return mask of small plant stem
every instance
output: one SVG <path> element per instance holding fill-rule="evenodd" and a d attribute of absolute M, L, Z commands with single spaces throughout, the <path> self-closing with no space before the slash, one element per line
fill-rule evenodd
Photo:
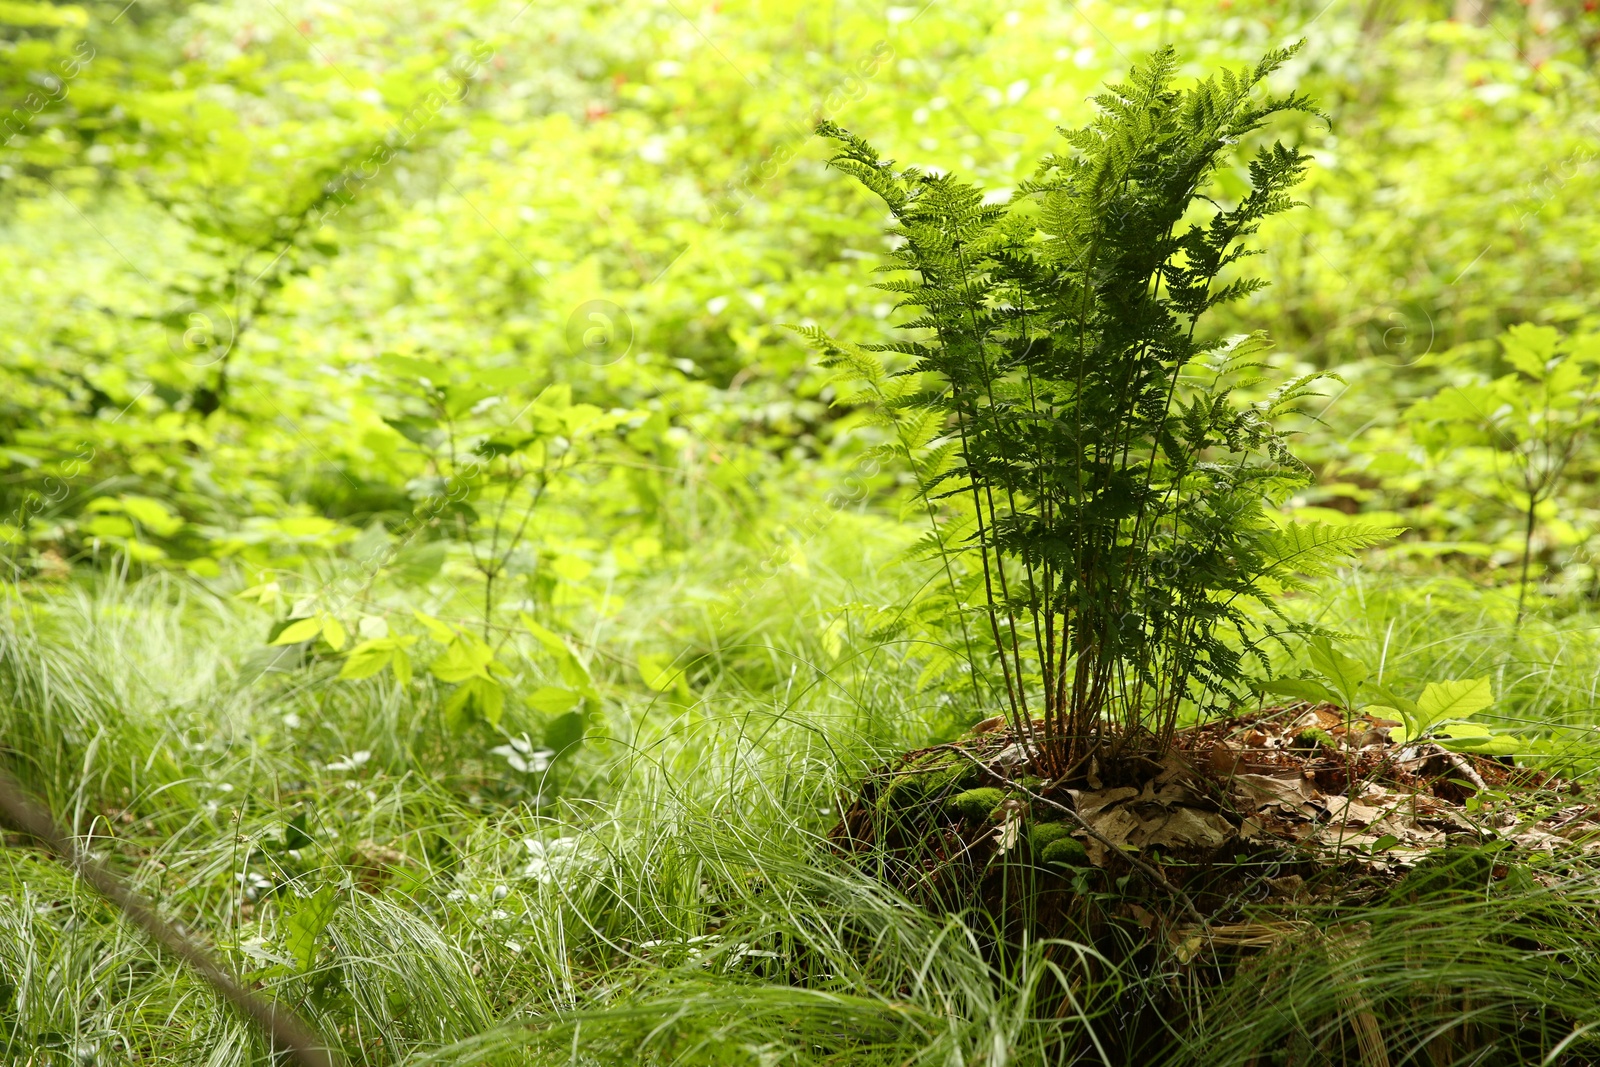
<path fill-rule="evenodd" d="M 486 644 L 491 638 L 491 622 L 493 602 L 493 590 L 496 571 L 487 568 L 484 572 L 485 582 L 485 588 L 482 619 L 483 637 Z"/>
<path fill-rule="evenodd" d="M 1536 519 L 1537 496 L 1530 492 L 1525 524 L 1524 550 L 1522 556 L 1516 619 L 1516 625 L 1520 626 L 1523 619 L 1529 574 L 1531 553 L 1531 539 L 1534 531 Z"/>
<path fill-rule="evenodd" d="M 1049 663 L 1040 634 L 1039 605 L 1039 588 L 1036 579 L 1032 553 L 1024 546 L 1021 555 L 1027 582 L 1027 594 L 1034 635 L 1034 649 L 1046 682 L 1043 711 L 1044 715 L 1046 746 L 1053 748 L 1048 688 Z M 984 388 L 992 419 L 999 408 L 994 389 L 994 371 L 987 357 L 985 335 L 978 322 L 965 249 L 958 242 L 957 249 L 962 272 L 962 283 L 967 302 L 966 307 L 978 353 Z M 1017 631 L 1018 622 L 1009 605 L 1003 559 L 997 568 L 1001 582 L 1003 595 L 1007 598 L 1013 657 L 1021 695 L 1023 675 Z M 1019 513 L 1013 477 L 1008 474 L 1004 484 L 1008 513 L 1014 517 Z M 1031 716 L 1028 712 L 1024 694 L 1022 698 L 1022 721 L 1030 744 L 1036 744 Z M 992 484 L 986 477 L 985 490 L 989 503 L 992 529 L 996 526 Z M 1034 457 L 1035 470 L 1041 470 L 1044 465 L 1039 456 Z M 996 544 L 996 557 L 1000 560 L 1000 549 Z"/>
<path fill-rule="evenodd" d="M 1018 728 L 1019 736 L 1027 719 L 1026 705 L 1021 702 L 1020 686 L 1021 682 L 1020 674 L 1013 682 L 1010 665 L 1006 658 L 1005 644 L 999 628 L 995 594 L 985 527 L 982 500 L 977 481 L 969 478 L 969 485 L 974 503 L 980 553 L 984 578 L 987 610 L 1006 685 L 1013 723 Z M 965 420 L 958 417 L 957 424 L 964 453 L 969 448 Z"/>
<path fill-rule="evenodd" d="M 978 680 L 978 666 L 965 614 L 961 609 L 961 603 L 948 549 L 932 503 L 925 493 L 921 493 L 932 532 L 936 540 L 947 581 L 960 623 L 975 706 L 982 706 L 982 697 Z M 915 463 L 902 431 L 897 427 L 908 461 Z"/>

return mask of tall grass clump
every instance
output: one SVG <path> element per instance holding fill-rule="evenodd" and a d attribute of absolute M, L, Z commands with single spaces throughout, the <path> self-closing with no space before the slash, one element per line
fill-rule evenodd
<path fill-rule="evenodd" d="M 1417 869 L 1388 897 L 1358 910 L 1308 906 L 1286 921 L 1281 914 L 1249 931 L 1266 947 L 1248 955 L 1231 977 L 1204 994 L 1192 1028 L 1177 1038 L 1165 1063 L 1213 1067 L 1236 1067 L 1265 1062 L 1381 1064 L 1581 1065 L 1600 1059 L 1600 884 L 1593 863 L 1557 863 L 1534 869 L 1491 848 L 1442 853 Z"/>

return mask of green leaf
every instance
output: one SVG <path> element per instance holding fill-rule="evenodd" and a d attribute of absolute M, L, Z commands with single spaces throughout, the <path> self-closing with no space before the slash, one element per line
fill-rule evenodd
<path fill-rule="evenodd" d="M 1359 713 L 1363 716 L 1374 719 L 1383 719 L 1398 722 L 1404 722 L 1401 713 L 1396 707 L 1379 704 L 1369 704 L 1360 708 Z"/>
<path fill-rule="evenodd" d="M 397 682 L 403 687 L 409 686 L 413 675 L 413 669 L 409 653 L 403 647 L 397 646 L 393 651 L 390 661 Z"/>
<path fill-rule="evenodd" d="M 497 726 L 503 715 L 505 703 L 505 689 L 495 680 L 485 674 L 468 678 L 453 691 L 447 699 L 444 708 L 447 725 L 453 729 L 459 728 L 469 714 L 473 712 L 491 726 Z"/>
<path fill-rule="evenodd" d="M 456 639 L 456 633 L 450 627 L 438 619 L 413 609 L 413 617 L 426 628 L 434 639 L 445 644 L 450 644 Z"/>
<path fill-rule="evenodd" d="M 36 3 L 25 0 L 0 0 L 0 24 L 12 26 L 59 27 L 85 27 L 88 22 L 87 11 L 78 5 L 51 3 Z"/>
<path fill-rule="evenodd" d="M 487 439 L 476 446 L 473 451 L 477 455 L 487 458 L 499 458 L 515 454 L 527 442 L 509 440 Z"/>
<path fill-rule="evenodd" d="M 1317 636 L 1310 639 L 1308 651 L 1312 666 L 1330 682 L 1342 699 L 1338 702 L 1348 709 L 1353 709 L 1357 702 L 1357 690 L 1371 673 L 1366 665 L 1335 648 L 1329 638 Z"/>
<path fill-rule="evenodd" d="M 1418 737 L 1446 720 L 1461 719 L 1486 709 L 1493 704 L 1494 698 L 1489 678 L 1485 676 L 1475 679 L 1428 683 L 1418 701 L 1415 726 Z"/>
<path fill-rule="evenodd" d="M 134 495 L 124 495 L 120 500 L 124 513 L 137 522 L 148 531 L 162 537 L 170 537 L 185 525 L 183 519 L 175 514 L 162 502 L 150 497 Z"/>
<path fill-rule="evenodd" d="M 566 383 L 557 383 L 546 387 L 535 397 L 534 404 L 552 411 L 561 411 L 571 406 L 572 387 Z"/>
<path fill-rule="evenodd" d="M 82 531 L 92 537 L 101 538 L 131 538 L 135 532 L 132 522 L 120 515 L 100 514 L 81 524 Z"/>
<path fill-rule="evenodd" d="M 1519 323 L 1510 327 L 1500 338 L 1506 360 L 1519 371 L 1536 380 L 1544 379 L 1549 363 L 1557 354 L 1561 341 L 1561 335 L 1553 326 L 1528 323 Z"/>
<path fill-rule="evenodd" d="M 1263 571 L 1282 575 L 1299 574 L 1324 575 L 1355 552 L 1381 544 L 1404 532 L 1403 528 L 1377 526 L 1353 523 L 1336 525 L 1322 522 L 1289 523 L 1279 528 L 1262 530 L 1256 536 L 1264 557 Z"/>
<path fill-rule="evenodd" d="M 1396 836 L 1392 834 L 1385 834 L 1372 843 L 1368 851 L 1371 854 L 1375 854 L 1389 850 L 1400 843 L 1400 839 Z"/>
<path fill-rule="evenodd" d="M 562 638 L 537 622 L 527 612 L 520 612 L 519 616 L 525 628 L 548 650 L 559 655 L 569 653 L 570 649 Z"/>
<path fill-rule="evenodd" d="M 1399 720 L 1403 722 L 1416 719 L 1417 713 L 1416 702 L 1403 696 L 1386 686 L 1370 682 L 1368 688 L 1377 694 L 1386 704 L 1377 705 L 1367 710 L 1375 714 L 1383 710 L 1394 711 L 1394 715 L 1385 717 Z"/>
<path fill-rule="evenodd" d="M 439 573 L 447 557 L 449 545 L 441 540 L 417 545 L 411 545 L 397 552 L 387 567 L 387 573 L 391 579 L 403 585 L 420 585 L 426 583 Z"/>
<path fill-rule="evenodd" d="M 526 703 L 536 710 L 550 714 L 558 714 L 575 708 L 582 700 L 581 694 L 568 690 L 544 685 L 535 690 L 525 698 Z"/>
<path fill-rule="evenodd" d="M 277 646 L 296 644 L 312 639 L 322 632 L 324 621 L 320 615 L 310 618 L 295 620 L 285 627 L 270 644 Z"/>
<path fill-rule="evenodd" d="M 1280 678 L 1257 683 L 1257 691 L 1290 697 L 1294 699 L 1319 704 L 1323 703 L 1338 704 L 1338 696 L 1321 683 L 1311 679 Z"/>
<path fill-rule="evenodd" d="M 314 839 L 311 834 L 308 825 L 308 818 L 305 811 L 300 811 L 285 826 L 283 839 L 285 848 L 289 850 L 301 850 L 314 844 Z"/>
<path fill-rule="evenodd" d="M 466 684 L 473 689 L 472 699 L 478 712 L 491 727 L 498 725 L 503 715 L 505 704 L 505 690 L 498 682 L 488 678 L 474 678 Z"/>
<path fill-rule="evenodd" d="M 463 634 L 451 643 L 442 654 L 430 663 L 429 670 L 438 680 L 450 683 L 461 683 L 473 678 L 490 680 L 489 666 L 493 661 L 493 650 L 478 638 Z"/>
<path fill-rule="evenodd" d="M 674 657 L 656 653 L 646 653 L 638 656 L 638 667 L 641 678 L 646 686 L 656 692 L 664 692 L 672 688 L 677 672 L 673 670 Z"/>
<path fill-rule="evenodd" d="M 1513 756 L 1527 751 L 1529 746 L 1514 735 L 1503 733 L 1492 733 L 1488 736 L 1452 737 L 1438 739 L 1438 743 L 1444 748 L 1453 752 L 1500 756 Z"/>
<path fill-rule="evenodd" d="M 1488 725 L 1474 722 L 1451 721 L 1436 728 L 1436 735 L 1445 736 L 1455 740 L 1461 740 L 1473 738 L 1485 738 L 1493 736 L 1493 732 Z"/>
<path fill-rule="evenodd" d="M 323 615 L 322 638 L 335 652 L 343 649 L 347 639 L 347 634 L 341 623 L 331 615 Z"/>
<path fill-rule="evenodd" d="M 572 711 L 554 718 L 546 727 L 543 740 L 545 746 L 559 755 L 582 744 L 587 727 L 586 717 L 582 712 Z"/>
<path fill-rule="evenodd" d="M 289 954 L 295 961 L 301 973 L 309 972 L 313 967 L 323 934 L 336 912 L 339 902 L 336 886 L 325 885 L 310 897 L 299 899 L 284 920 L 284 944 Z"/>
<path fill-rule="evenodd" d="M 563 681 L 568 685 L 589 694 L 593 692 L 593 684 L 591 676 L 588 670 L 574 654 L 569 651 L 559 660 L 558 669 Z"/>
<path fill-rule="evenodd" d="M 446 728 L 452 732 L 457 732 L 465 722 L 472 707 L 473 692 L 467 685 L 460 685 L 448 695 L 442 707 L 444 721 Z"/>
<path fill-rule="evenodd" d="M 401 379 L 425 380 L 437 385 L 448 379 L 448 371 L 439 364 L 397 354 L 385 354 L 379 357 L 378 363 L 381 368 Z"/>
<path fill-rule="evenodd" d="M 130 559 L 136 562 L 147 563 L 167 558 L 167 553 L 159 546 L 139 541 L 131 541 L 120 546 Z"/>
<path fill-rule="evenodd" d="M 370 677 L 380 672 L 390 663 L 395 651 L 395 643 L 393 638 L 381 638 L 363 642 L 352 648 L 341 669 L 339 678 L 346 680 L 357 680 Z"/>
<path fill-rule="evenodd" d="M 592 678 L 587 668 L 572 650 L 565 639 L 539 624 L 525 612 L 521 612 L 520 618 L 525 627 L 556 659 L 559 672 L 564 682 L 588 696 L 594 695 Z"/>

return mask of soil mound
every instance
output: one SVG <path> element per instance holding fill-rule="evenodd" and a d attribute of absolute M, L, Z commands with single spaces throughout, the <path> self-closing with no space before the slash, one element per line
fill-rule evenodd
<path fill-rule="evenodd" d="M 1035 774 L 1033 748 L 993 719 L 959 741 L 911 752 L 870 776 L 829 836 L 833 844 L 924 904 L 943 908 L 971 906 L 976 896 L 1014 922 L 1017 907 L 1025 903 L 1040 936 L 1064 936 L 1049 898 L 1118 890 L 1148 915 L 1151 897 L 1175 924 L 1244 922 L 1249 905 L 1265 899 L 1353 898 L 1395 884 L 1409 872 L 1458 846 L 1600 856 L 1600 813 L 1576 785 L 1490 757 L 1454 752 L 1431 742 L 1396 744 L 1388 739 L 1392 721 L 1347 717 L 1334 706 L 1301 704 L 1186 729 L 1162 756 L 1128 743 L 1109 746 L 1122 754 L 1082 767 L 1075 780 L 1052 781 Z"/>

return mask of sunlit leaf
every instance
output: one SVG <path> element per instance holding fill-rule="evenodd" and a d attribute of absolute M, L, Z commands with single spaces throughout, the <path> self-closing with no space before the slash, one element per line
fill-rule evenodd
<path fill-rule="evenodd" d="M 389 665 L 395 650 L 393 641 L 387 638 L 381 638 L 363 642 L 353 647 L 343 664 L 339 675 L 340 679 L 357 680 L 373 676 Z"/>
<path fill-rule="evenodd" d="M 323 619 L 322 638 L 334 651 L 342 650 L 347 640 L 347 632 L 339 621 L 331 615 L 325 615 Z"/>
<path fill-rule="evenodd" d="M 453 642 L 456 636 L 455 632 L 448 626 L 436 618 L 414 610 L 413 615 L 416 620 L 424 626 L 435 640 L 447 644 Z"/>
<path fill-rule="evenodd" d="M 1495 702 L 1489 678 L 1486 676 L 1474 679 L 1428 683 L 1417 701 L 1417 727 L 1420 734 L 1448 720 L 1465 718 L 1490 707 Z"/>
<path fill-rule="evenodd" d="M 645 685 L 656 692 L 664 692 L 672 688 L 677 673 L 674 669 L 674 657 L 656 653 L 645 653 L 638 656 L 638 667 L 641 678 Z"/>
<path fill-rule="evenodd" d="M 287 645 L 300 643 L 315 638 L 323 629 L 324 619 L 321 615 L 294 621 L 285 627 L 270 644 L 276 645 Z"/>
<path fill-rule="evenodd" d="M 575 708 L 581 701 L 581 694 L 569 690 L 547 686 L 543 686 L 536 689 L 525 698 L 527 704 L 536 710 L 551 714 L 558 714 Z"/>

